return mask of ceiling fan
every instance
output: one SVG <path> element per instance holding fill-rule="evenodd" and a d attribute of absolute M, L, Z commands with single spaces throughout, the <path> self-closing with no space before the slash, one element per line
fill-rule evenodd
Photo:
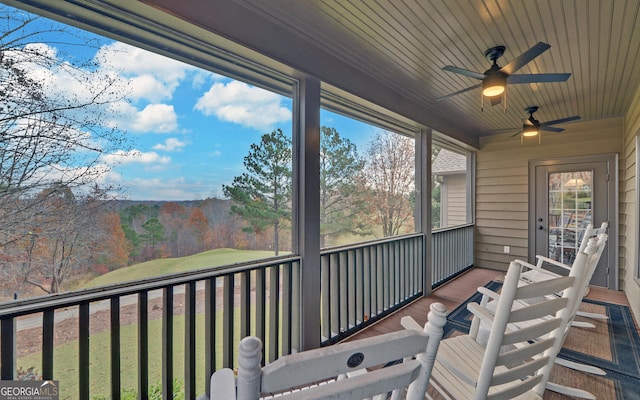
<path fill-rule="evenodd" d="M 507 83 L 516 84 L 533 83 L 564 82 L 570 77 L 570 73 L 514 74 L 515 72 L 551 47 L 548 43 L 539 42 L 503 67 L 500 67 L 497 63 L 497 59 L 503 55 L 505 50 L 505 46 L 497 46 L 489 49 L 483 54 L 493 63 L 490 68 L 483 73 L 476 72 L 453 66 L 446 66 L 441 69 L 483 81 L 481 83 L 459 91 L 437 98 L 436 102 L 477 88 L 482 86 L 482 96 L 486 96 L 490 98 L 492 105 L 499 104 L 506 87 Z"/>
<path fill-rule="evenodd" d="M 521 141 L 522 143 L 525 137 L 530 137 L 539 136 L 539 145 L 541 138 L 540 131 L 561 132 L 565 129 L 553 126 L 556 125 L 573 121 L 578 120 L 582 117 L 578 116 L 572 116 L 545 122 L 541 122 L 532 115 L 538 110 L 539 106 L 530 106 L 523 109 L 529 114 L 528 118 L 524 120 L 522 128 L 516 128 L 500 129 L 491 131 L 495 133 L 517 130 L 511 137 L 521 135 Z"/>

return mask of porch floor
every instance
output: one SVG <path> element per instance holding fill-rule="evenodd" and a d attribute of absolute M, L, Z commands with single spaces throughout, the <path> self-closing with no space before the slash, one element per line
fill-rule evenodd
<path fill-rule="evenodd" d="M 400 323 L 401 318 L 406 315 L 410 315 L 421 325 L 425 324 L 430 305 L 434 302 L 440 302 L 450 311 L 454 309 L 476 292 L 477 287 L 484 286 L 488 281 L 502 278 L 505 272 L 481 268 L 473 268 L 432 292 L 428 297 L 419 299 L 347 339 L 351 340 L 363 338 L 403 329 Z M 597 287 L 591 287 L 587 298 L 593 300 L 629 306 L 629 302 L 624 292 Z M 544 396 L 545 400 L 568 400 L 576 398 L 562 395 L 547 391 Z M 640 334 L 640 326 L 637 320 L 633 320 L 636 328 Z"/>

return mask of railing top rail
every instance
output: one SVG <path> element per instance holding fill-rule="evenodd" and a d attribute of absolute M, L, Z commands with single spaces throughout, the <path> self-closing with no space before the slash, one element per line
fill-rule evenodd
<path fill-rule="evenodd" d="M 176 286 L 195 281 L 201 281 L 206 279 L 265 268 L 276 265 L 298 262 L 302 260 L 300 256 L 287 255 L 259 262 L 248 261 L 207 270 L 203 269 L 149 278 L 137 281 L 127 282 L 106 286 L 79 290 L 45 296 L 36 297 L 22 300 L 16 300 L 0 304 L 0 318 L 10 318 L 50 309 L 56 309 L 86 303 L 94 302 L 112 298 Z"/>
<path fill-rule="evenodd" d="M 438 233 L 457 230 L 464 228 L 474 227 L 476 225 L 473 223 L 468 223 L 466 224 L 458 225 L 447 227 L 440 228 L 432 230 L 432 233 Z"/>
<path fill-rule="evenodd" d="M 390 242 L 396 242 L 402 240 L 410 239 L 415 238 L 422 237 L 425 235 L 419 232 L 410 234 L 388 237 L 389 238 L 378 239 L 346 245 L 338 246 L 322 249 L 320 253 L 323 255 L 339 252 L 363 248 L 368 246 L 377 245 Z"/>

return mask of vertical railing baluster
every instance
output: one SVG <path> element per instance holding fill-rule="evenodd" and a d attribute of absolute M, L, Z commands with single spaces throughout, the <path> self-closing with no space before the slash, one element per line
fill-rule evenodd
<path fill-rule="evenodd" d="M 348 286 L 348 306 L 347 319 L 348 323 L 347 325 L 348 329 L 353 328 L 356 324 L 356 277 L 355 254 L 354 250 L 349 250 L 346 255 L 347 263 L 346 267 L 348 270 L 347 274 Z"/>
<path fill-rule="evenodd" d="M 163 316 L 162 323 L 162 396 L 164 400 L 168 400 L 173 399 L 173 287 L 170 286 L 163 289 L 163 307 L 162 312 Z"/>
<path fill-rule="evenodd" d="M 356 310 L 356 324 L 360 324 L 364 322 L 364 313 L 365 315 L 364 306 L 364 284 L 365 286 L 364 278 L 363 255 L 363 250 L 364 249 L 360 248 L 354 251 L 354 259 L 355 257 L 354 265 L 356 276 L 355 281 L 356 289 L 355 294 L 356 302 L 355 306 Z"/>
<path fill-rule="evenodd" d="M 300 346 L 301 340 L 300 336 L 301 328 L 300 324 L 301 320 L 300 308 L 301 296 L 301 270 L 300 272 L 301 265 L 299 261 L 292 262 L 292 282 L 291 289 L 292 287 L 291 296 L 291 327 L 290 331 L 291 337 L 291 351 L 296 350 L 300 350 Z"/>
<path fill-rule="evenodd" d="M 266 277 L 264 268 L 260 268 L 256 270 L 256 336 L 260 338 L 264 344 L 266 341 Z M 265 349 L 263 345 L 262 353 L 263 361 L 265 358 Z"/>
<path fill-rule="evenodd" d="M 185 320 L 184 335 L 184 382 L 185 399 L 195 399 L 196 395 L 195 391 L 196 389 L 196 295 L 197 293 L 195 281 L 191 281 L 185 284 L 184 305 Z"/>
<path fill-rule="evenodd" d="M 90 324 L 89 320 L 90 310 L 90 306 L 88 302 L 83 302 L 78 305 L 79 310 L 78 321 L 78 349 L 79 387 L 78 385 L 80 399 L 86 399 L 90 398 L 89 346 L 90 342 Z"/>
<path fill-rule="evenodd" d="M 340 307 L 340 278 L 338 256 L 334 253 L 329 256 L 330 286 L 330 304 L 331 336 L 340 334 L 340 316 L 341 312 Z"/>
<path fill-rule="evenodd" d="M 236 348 L 234 341 L 234 289 L 235 283 L 233 274 L 224 275 L 223 282 L 223 367 L 233 369 L 234 355 Z"/>
<path fill-rule="evenodd" d="M 0 322 L 0 352 L 1 350 L 0 359 L 0 378 L 3 380 L 13 380 L 16 369 L 15 360 L 16 349 L 15 348 L 15 320 L 12 316 L 7 318 L 3 318 Z"/>
<path fill-rule="evenodd" d="M 216 278 L 210 278 L 205 280 L 204 297 L 205 339 L 205 392 L 212 398 L 210 391 L 210 377 L 216 369 L 216 320 L 215 316 L 216 312 Z"/>
<path fill-rule="evenodd" d="M 280 355 L 291 354 L 291 338 L 292 332 L 291 328 L 293 316 L 292 313 L 292 293 L 293 289 L 292 280 L 292 267 L 291 262 L 288 262 L 283 265 L 282 292 L 282 303 L 281 307 L 282 311 L 281 326 L 282 324 L 281 343 L 281 350 Z"/>
<path fill-rule="evenodd" d="M 373 297 L 374 295 L 374 290 L 372 290 L 373 284 L 373 270 L 372 266 L 371 253 L 371 247 L 367 247 L 363 249 L 363 284 L 364 282 L 363 291 L 363 305 L 364 311 L 363 322 L 367 321 L 371 318 L 374 307 Z"/>
<path fill-rule="evenodd" d="M 375 257 L 376 279 L 376 301 L 377 301 L 375 314 L 377 315 L 381 313 L 384 309 L 384 275 L 383 268 L 384 264 L 383 259 L 383 244 L 375 245 Z"/>
<path fill-rule="evenodd" d="M 321 281 L 320 285 L 321 295 L 321 338 L 328 339 L 332 338 L 331 321 L 330 317 L 331 313 L 331 299 L 330 270 L 330 255 L 321 255 Z"/>
<path fill-rule="evenodd" d="M 279 351 L 278 346 L 278 332 L 280 325 L 280 321 L 279 302 L 280 294 L 279 275 L 280 267 L 276 265 L 270 267 L 268 271 L 269 275 L 269 325 L 268 358 L 268 362 L 271 362 L 275 360 Z"/>
<path fill-rule="evenodd" d="M 45 380 L 53 380 L 54 356 L 54 333 L 55 313 L 54 309 L 47 309 L 43 311 L 42 332 L 42 338 L 43 342 L 42 347 L 42 378 Z"/>
<path fill-rule="evenodd" d="M 111 399 L 120 399 L 121 393 L 120 362 L 120 298 L 116 296 L 110 299 L 110 334 L 111 352 L 110 356 L 111 362 Z"/>
<path fill-rule="evenodd" d="M 250 329 L 251 327 L 250 315 L 251 311 L 251 301 L 250 297 L 251 293 L 250 287 L 251 283 L 250 278 L 250 271 L 246 271 L 240 274 L 240 337 L 243 338 L 247 336 L 251 335 Z"/>
<path fill-rule="evenodd" d="M 339 319 L 340 328 L 339 333 L 348 330 L 348 318 L 349 308 L 348 304 L 349 298 L 349 290 L 348 267 L 346 252 L 339 252 L 337 254 L 339 277 L 339 299 L 340 321 Z"/>
<path fill-rule="evenodd" d="M 149 397 L 148 383 L 149 371 L 148 366 L 149 352 L 148 345 L 149 341 L 148 328 L 148 292 L 144 291 L 138 293 L 138 396 L 141 400 Z"/>

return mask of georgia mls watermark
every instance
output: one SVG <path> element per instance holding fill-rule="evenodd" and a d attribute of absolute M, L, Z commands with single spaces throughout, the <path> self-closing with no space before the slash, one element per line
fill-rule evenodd
<path fill-rule="evenodd" d="M 0 383 L 0 400 L 59 400 L 58 381 L 48 380 L 32 380 L 22 381 L 2 380 Z"/>

